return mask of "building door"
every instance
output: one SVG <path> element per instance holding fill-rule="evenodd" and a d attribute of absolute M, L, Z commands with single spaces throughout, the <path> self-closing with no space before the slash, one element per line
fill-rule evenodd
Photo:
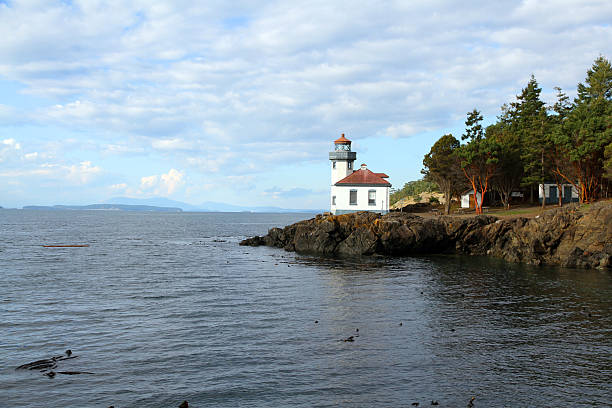
<path fill-rule="evenodd" d="M 570 186 L 564 186 L 563 189 L 563 202 L 568 203 L 572 201 L 572 187 Z"/>
<path fill-rule="evenodd" d="M 550 186 L 549 189 L 549 198 L 548 203 L 556 203 L 558 202 L 557 191 L 557 186 Z"/>

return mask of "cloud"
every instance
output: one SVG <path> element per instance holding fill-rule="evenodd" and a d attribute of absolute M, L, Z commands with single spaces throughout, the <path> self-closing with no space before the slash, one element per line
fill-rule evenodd
<path fill-rule="evenodd" d="M 38 164 L 33 164 L 5 170 L 0 172 L 0 178 L 21 179 L 22 182 L 32 182 L 31 178 L 35 178 L 35 185 L 43 183 L 54 182 L 53 184 L 60 186 L 80 186 L 85 185 L 91 182 L 103 172 L 100 166 L 93 166 L 91 162 L 87 161 L 78 164 L 68 165 L 46 162 Z"/>
<path fill-rule="evenodd" d="M 177 193 L 182 187 L 193 189 L 186 177 L 162 181 L 162 172 L 183 167 L 193 179 L 210 186 L 231 176 L 246 183 L 232 185 L 236 190 L 255 185 L 259 173 L 280 174 L 279 168 L 312 164 L 328 151 L 328 143 L 344 131 L 357 145 L 361 139 L 388 137 L 414 139 L 415 155 L 422 157 L 425 134 L 447 133 L 449 128 L 462 126 L 466 113 L 477 106 L 487 119 L 496 117 L 502 104 L 513 100 L 533 72 L 550 99 L 555 84 L 571 93 L 599 53 L 612 58 L 612 2 L 602 0 L 568 1 L 476 1 L 465 4 L 451 1 L 419 2 L 336 1 L 206 2 L 147 1 L 103 2 L 50 0 L 8 2 L 0 6 L 0 89 L 4 80 L 18 87 L 0 98 L 0 137 L 13 138 L 12 127 L 37 127 L 27 138 L 29 148 L 20 165 L 12 158 L 15 148 L 0 143 L 0 161 L 15 163 L 11 171 L 39 171 L 31 165 L 45 161 L 56 164 L 76 183 L 92 181 L 112 167 L 118 178 L 105 185 L 127 183 L 134 191 Z M 138 183 L 132 165 L 136 157 L 157 175 Z M 96 162 L 88 168 L 80 168 L 87 161 Z M 279 176 L 270 185 L 283 183 Z"/>
<path fill-rule="evenodd" d="M 386 134 L 395 138 L 400 137 L 410 136 L 429 130 L 424 127 L 418 128 L 415 126 L 408 123 L 401 123 L 399 124 L 391 125 L 384 130 L 383 134 Z"/>
<path fill-rule="evenodd" d="M 193 144 L 180 138 L 174 138 L 170 139 L 166 139 L 154 140 L 151 145 L 156 149 L 161 150 L 188 150 L 193 148 Z"/>
<path fill-rule="evenodd" d="M 184 173 L 174 169 L 170 169 L 168 173 L 159 175 L 146 176 L 141 178 L 140 187 L 140 193 L 151 193 L 154 195 L 168 196 L 173 194 L 180 187 L 185 184 Z"/>
<path fill-rule="evenodd" d="M 21 146 L 13 137 L 8 139 L 0 140 L 0 163 L 11 158 L 13 158 L 17 151 L 21 150 Z"/>
<path fill-rule="evenodd" d="M 21 147 L 19 143 L 14 139 L 10 138 L 11 139 L 6 139 L 2 140 L 2 145 L 3 145 L 8 148 L 13 148 L 11 149 L 17 150 L 21 149 Z"/>
<path fill-rule="evenodd" d="M 383 10 L 376 2 L 363 2 L 358 8 L 343 2 L 273 3 L 257 8 L 242 4 L 210 7 L 169 2 L 118 4 L 103 8 L 100 4 L 51 2 L 43 6 L 17 2 L 0 12 L 0 50 L 3 54 L 0 74 L 25 84 L 28 91 L 60 102 L 40 108 L 37 119 L 70 127 L 99 128 L 153 137 L 151 145 L 154 149 L 177 150 L 190 148 L 195 138 L 213 136 L 214 131 L 206 133 L 206 123 L 220 124 L 227 141 L 283 137 L 283 127 L 309 125 L 305 132 L 322 141 L 334 124 L 353 122 L 370 134 L 408 122 L 416 129 L 447 126 L 454 117 L 449 110 L 467 111 L 478 101 L 484 110 L 498 109 L 509 92 L 514 92 L 530 74 L 544 72 L 551 63 L 560 62 L 583 69 L 600 52 L 609 50 L 611 6 L 606 1 L 567 3 L 562 11 L 555 3 L 526 1 L 490 4 L 479 1 L 469 8 L 445 1 L 432 4 L 389 3 Z M 567 49 L 581 48 L 579 64 L 567 53 Z M 411 132 L 398 132 L 398 137 L 406 137 Z M 249 22 L 227 25 L 227 21 Z M 20 21 L 30 21 L 25 28 Z M 68 24 L 72 30 L 61 29 Z"/>
<path fill-rule="evenodd" d="M 73 165 L 67 168 L 68 172 L 67 178 L 79 184 L 86 184 L 92 180 L 96 176 L 100 173 L 102 169 L 97 166 L 93 166 L 90 161 L 84 161 L 77 165 Z"/>
<path fill-rule="evenodd" d="M 127 190 L 128 186 L 126 183 L 120 183 L 109 186 L 109 188 L 112 190 L 119 191 L 123 191 Z"/>

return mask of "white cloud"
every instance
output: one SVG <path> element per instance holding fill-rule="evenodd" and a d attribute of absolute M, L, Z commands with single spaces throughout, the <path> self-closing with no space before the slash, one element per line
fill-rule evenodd
<path fill-rule="evenodd" d="M 193 144 L 180 138 L 174 138 L 170 139 L 153 140 L 152 143 L 153 148 L 161 150 L 187 150 L 194 147 Z"/>
<path fill-rule="evenodd" d="M 462 124 L 466 112 L 477 106 L 490 119 L 499 113 L 499 107 L 513 98 L 534 74 L 550 98 L 552 86 L 559 85 L 571 94 L 594 59 L 601 53 L 612 59 L 612 2 L 602 0 L 568 1 L 537 0 L 459 3 L 451 1 L 421 2 L 334 1 L 208 2 L 144 1 L 29 1 L 13 1 L 0 7 L 0 81 L 18 85 L 0 105 L 0 129 L 27 124 L 44 130 L 25 136 L 30 143 L 21 163 L 3 171 L 35 171 L 34 164 L 46 159 L 74 183 L 90 183 L 111 167 L 118 175 L 108 185 L 134 176 L 130 157 L 149 162 L 152 176 L 140 182 L 148 193 L 175 194 L 183 184 L 191 189 L 181 172 L 163 181 L 163 171 L 189 165 L 189 174 L 201 176 L 207 184 L 210 176 L 239 178 L 320 159 L 339 132 L 346 131 L 355 142 L 370 137 L 422 138 L 425 132 L 447 133 L 447 128 Z M 7 163 L 16 147 L 1 143 L 0 161 Z M 82 167 L 90 159 L 98 164 Z M 8 130 L 0 134 L 12 138 Z"/>
<path fill-rule="evenodd" d="M 418 128 L 408 123 L 400 123 L 402 124 L 391 125 L 385 129 L 384 133 L 395 138 L 400 137 L 411 136 L 416 134 L 428 130 L 425 128 Z"/>
<path fill-rule="evenodd" d="M 89 161 L 84 161 L 77 165 L 73 165 L 67 168 L 68 172 L 67 178 L 72 181 L 79 184 L 86 184 L 89 182 L 103 170 L 100 167 L 91 165 L 93 164 Z"/>
<path fill-rule="evenodd" d="M 127 190 L 128 186 L 126 183 L 117 183 L 119 184 L 114 184 L 109 187 L 112 190 L 119 191 L 123 191 Z"/>
<path fill-rule="evenodd" d="M 13 158 L 17 151 L 21 150 L 21 146 L 14 138 L 5 139 L 0 141 L 0 163 L 6 160 Z"/>
<path fill-rule="evenodd" d="M 168 196 L 173 194 L 179 188 L 185 184 L 184 173 L 175 169 L 170 169 L 168 173 L 159 175 L 146 176 L 141 178 L 140 189 L 139 193 L 144 194 L 150 193 L 155 195 Z"/>
<path fill-rule="evenodd" d="M 91 162 L 86 161 L 78 164 L 68 165 L 46 162 L 38 164 L 29 164 L 25 166 L 5 170 L 0 173 L 0 178 L 9 178 L 29 180 L 32 177 L 36 177 L 36 184 L 52 181 L 61 185 L 84 185 L 89 183 L 102 173 L 102 169 L 98 166 L 93 166 Z"/>
<path fill-rule="evenodd" d="M 8 148 L 13 148 L 11 149 L 17 150 L 21 149 L 21 145 L 15 139 L 9 138 L 11 139 L 6 139 L 2 140 L 2 144 Z"/>

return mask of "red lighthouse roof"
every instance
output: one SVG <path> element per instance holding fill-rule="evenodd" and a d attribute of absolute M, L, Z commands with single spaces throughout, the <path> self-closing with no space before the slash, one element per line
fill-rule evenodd
<path fill-rule="evenodd" d="M 351 144 L 351 141 L 346 138 L 345 137 L 343 133 L 341 136 L 341 137 L 334 141 L 335 144 Z"/>
<path fill-rule="evenodd" d="M 337 182 L 335 185 L 342 186 L 357 186 L 361 185 L 376 186 L 386 186 L 390 187 L 391 185 L 388 181 L 384 180 L 381 176 L 387 176 L 383 173 L 375 173 L 371 171 L 364 165 L 359 169 L 355 171 L 343 179 Z"/>

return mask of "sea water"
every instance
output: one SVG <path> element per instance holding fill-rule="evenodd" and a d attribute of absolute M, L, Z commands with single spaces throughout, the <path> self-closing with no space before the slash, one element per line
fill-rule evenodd
<path fill-rule="evenodd" d="M 238 246 L 241 239 L 312 216 L 306 214 L 188 213 L 0 210 L 0 407 L 176 407 L 186 399 L 191 407 L 397 407 L 419 402 L 420 406 L 465 407 L 473 397 L 475 407 L 609 406 L 612 400 L 612 277 L 609 271 L 533 267 L 489 259 L 452 256 L 328 258 L 300 255 L 275 248 Z M 57 371 L 75 371 L 87 374 L 44 376 L 40 371 L 16 370 L 19 365 L 64 353 L 69 348 L 77 358 L 58 362 Z M 89 247 L 44 248 L 54 244 L 77 244 Z"/>

